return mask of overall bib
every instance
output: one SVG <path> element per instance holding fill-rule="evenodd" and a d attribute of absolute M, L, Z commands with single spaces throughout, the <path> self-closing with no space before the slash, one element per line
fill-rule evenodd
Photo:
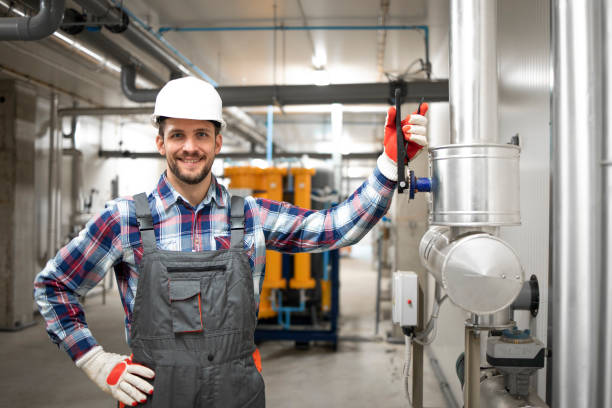
<path fill-rule="evenodd" d="M 243 248 L 244 226 L 244 198 L 231 197 L 231 249 L 199 252 L 180 252 L 157 249 L 152 218 L 146 195 L 142 193 L 134 197 L 144 253 L 139 268 L 139 279 L 133 314 L 130 346 L 133 353 L 133 360 L 154 370 L 156 375 L 153 381 L 154 393 L 142 406 L 156 408 L 232 408 L 237 407 L 265 408 L 264 382 L 255 365 L 252 355 L 255 349 L 254 334 L 257 319 L 252 274 L 247 255 Z"/>

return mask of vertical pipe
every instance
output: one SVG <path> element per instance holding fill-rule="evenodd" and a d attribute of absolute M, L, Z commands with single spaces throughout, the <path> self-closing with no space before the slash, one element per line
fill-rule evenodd
<path fill-rule="evenodd" d="M 602 184 L 603 192 L 603 211 L 602 224 L 603 228 L 602 243 L 602 268 L 604 272 L 602 288 L 603 292 L 602 297 L 604 304 L 604 314 L 601 326 L 605 332 L 601 339 L 608 339 L 601 342 L 603 362 L 599 366 L 601 370 L 599 377 L 601 382 L 598 388 L 603 391 L 603 398 L 599 406 L 612 406 L 612 345 L 610 341 L 612 337 L 612 301 L 609 296 L 612 292 L 612 264 L 609 257 L 612 252 L 612 239 L 610 235 L 612 230 L 612 102 L 612 4 L 608 1 L 603 1 L 604 9 L 602 13 L 604 25 L 603 32 L 604 77 L 603 86 L 604 91 L 603 114 L 604 121 L 602 170 L 603 176 Z"/>
<path fill-rule="evenodd" d="M 266 156 L 268 165 L 272 166 L 273 139 L 273 128 L 274 124 L 273 120 L 274 112 L 274 105 L 268 105 L 267 110 L 267 133 Z"/>
<path fill-rule="evenodd" d="M 490 0 L 451 0 L 449 97 L 451 125 L 451 144 L 498 143 L 498 110 L 496 33 L 497 25 L 497 2 Z"/>
<path fill-rule="evenodd" d="M 416 342 L 413 342 L 413 375 L 412 390 L 413 408 L 423 408 L 423 376 L 424 372 L 423 368 L 424 362 L 424 346 Z M 418 278 L 420 284 L 418 286 L 418 293 L 417 308 L 418 312 L 417 319 L 417 331 L 421 332 L 425 329 L 426 316 L 426 304 L 425 294 L 426 292 L 421 284 L 425 281 L 426 282 L 428 275 L 424 274 L 420 274 Z"/>
<path fill-rule="evenodd" d="M 342 104 L 335 103 L 331 105 L 331 129 L 332 133 L 331 138 L 334 144 L 334 145 L 342 147 L 333 149 L 332 158 L 334 166 L 334 181 L 335 187 L 340 194 L 342 190 L 341 186 L 342 180 L 342 152 L 347 153 L 347 147 L 343 142 L 343 108 Z"/>
<path fill-rule="evenodd" d="M 480 408 L 480 333 L 474 330 L 470 327 L 466 325 L 465 330 L 465 363 L 464 404 L 465 408 Z"/>
<path fill-rule="evenodd" d="M 57 94 L 53 93 L 52 92 L 50 100 L 49 144 L 48 182 L 47 213 L 48 222 L 47 227 L 47 245 L 46 258 L 52 258 L 56 250 L 54 238 L 56 234 L 55 227 L 55 217 L 56 213 L 55 209 L 56 163 L 57 156 L 56 153 L 56 137 L 58 136 L 56 131 L 57 125 Z"/>
<path fill-rule="evenodd" d="M 561 408 L 602 406 L 600 398 L 604 391 L 598 384 L 598 370 L 601 363 L 598 346 L 603 333 L 600 324 L 600 287 L 602 280 L 602 193 L 601 189 L 602 111 L 602 0 L 553 0 L 553 39 L 554 89 L 552 101 L 552 217 L 551 221 L 553 290 L 553 343 L 552 356 L 554 360 L 552 406 Z"/>

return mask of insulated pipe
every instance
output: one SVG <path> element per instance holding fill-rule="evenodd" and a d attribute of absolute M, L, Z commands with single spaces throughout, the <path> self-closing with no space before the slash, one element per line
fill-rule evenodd
<path fill-rule="evenodd" d="M 450 79 L 449 84 L 451 144 L 469 144 L 498 143 L 498 115 L 496 31 L 497 27 L 497 2 L 490 0 L 452 0 L 450 18 Z"/>
<path fill-rule="evenodd" d="M 602 179 L 603 123 L 609 119 L 603 113 L 603 89 L 604 37 L 602 27 L 604 1 L 578 0 L 554 0 L 552 10 L 554 89 L 552 96 L 551 218 L 550 223 L 551 245 L 552 305 L 552 401 L 546 401 L 555 408 L 594 407 L 606 406 L 601 397 L 610 389 L 610 377 L 605 384 L 600 384 L 601 369 L 611 360 L 601 361 L 600 342 L 609 350 L 611 340 L 603 335 L 610 321 L 602 322 L 602 303 L 601 292 L 602 281 L 610 271 L 604 271 L 602 236 L 605 230 L 602 226 Z"/>
<path fill-rule="evenodd" d="M 40 0 L 39 12 L 35 16 L 29 17 L 10 17 L 0 18 L 0 41 L 33 41 L 42 39 L 50 35 L 56 31 L 62 22 L 65 0 Z"/>
<path fill-rule="evenodd" d="M 600 406 L 612 407 L 612 345 L 609 340 L 612 339 L 612 300 L 610 296 L 612 292 L 612 264 L 610 257 L 612 250 L 612 125 L 612 4 L 608 1 L 603 3 L 604 10 L 602 14 L 604 23 L 603 34 L 604 47 L 603 52 L 605 59 L 604 84 L 605 88 L 604 103 L 604 131 L 602 167 L 603 173 L 603 196 L 602 200 L 603 208 L 602 225 L 604 229 L 602 243 L 602 268 L 604 272 L 602 288 L 603 292 L 602 302 L 604 306 L 604 315 L 600 325 L 604 330 L 602 338 L 609 341 L 602 341 L 600 354 L 604 360 L 599 364 L 600 372 L 598 376 L 601 382 L 598 388 L 603 391 L 603 398 Z"/>
<path fill-rule="evenodd" d="M 182 70 L 179 68 L 180 64 L 169 54 L 158 45 L 143 32 L 134 26 L 128 24 L 127 29 L 121 34 L 139 49 L 143 50 L 165 66 L 170 70 L 171 76 L 176 77 L 182 76 Z M 116 8 L 110 6 L 106 1 L 92 0 L 75 0 L 75 2 L 98 18 L 103 18 L 108 19 L 110 13 L 110 17 L 121 21 L 120 11 Z"/>
<path fill-rule="evenodd" d="M 155 101 L 157 95 L 160 89 L 136 89 L 136 69 L 134 65 L 122 65 L 121 72 L 121 88 L 126 97 L 132 101 L 137 102 L 148 102 Z"/>

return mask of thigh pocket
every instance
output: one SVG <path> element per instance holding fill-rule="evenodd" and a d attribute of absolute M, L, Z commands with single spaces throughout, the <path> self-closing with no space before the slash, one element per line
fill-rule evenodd
<path fill-rule="evenodd" d="M 172 325 L 174 333 L 193 332 L 203 332 L 202 306 L 200 278 L 178 278 L 169 281 L 169 285 L 172 314 Z"/>

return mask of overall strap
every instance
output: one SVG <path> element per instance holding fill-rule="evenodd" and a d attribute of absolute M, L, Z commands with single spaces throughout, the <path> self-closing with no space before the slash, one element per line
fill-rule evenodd
<path fill-rule="evenodd" d="M 134 198 L 137 219 L 141 235 L 144 253 L 150 253 L 154 251 L 156 247 L 156 242 L 153 223 L 153 220 L 146 193 L 138 193 Z"/>
<path fill-rule="evenodd" d="M 230 223 L 231 243 L 230 248 L 243 249 L 244 227 L 244 198 L 240 196 L 232 196 L 231 199 L 230 210 L 231 208 Z"/>

